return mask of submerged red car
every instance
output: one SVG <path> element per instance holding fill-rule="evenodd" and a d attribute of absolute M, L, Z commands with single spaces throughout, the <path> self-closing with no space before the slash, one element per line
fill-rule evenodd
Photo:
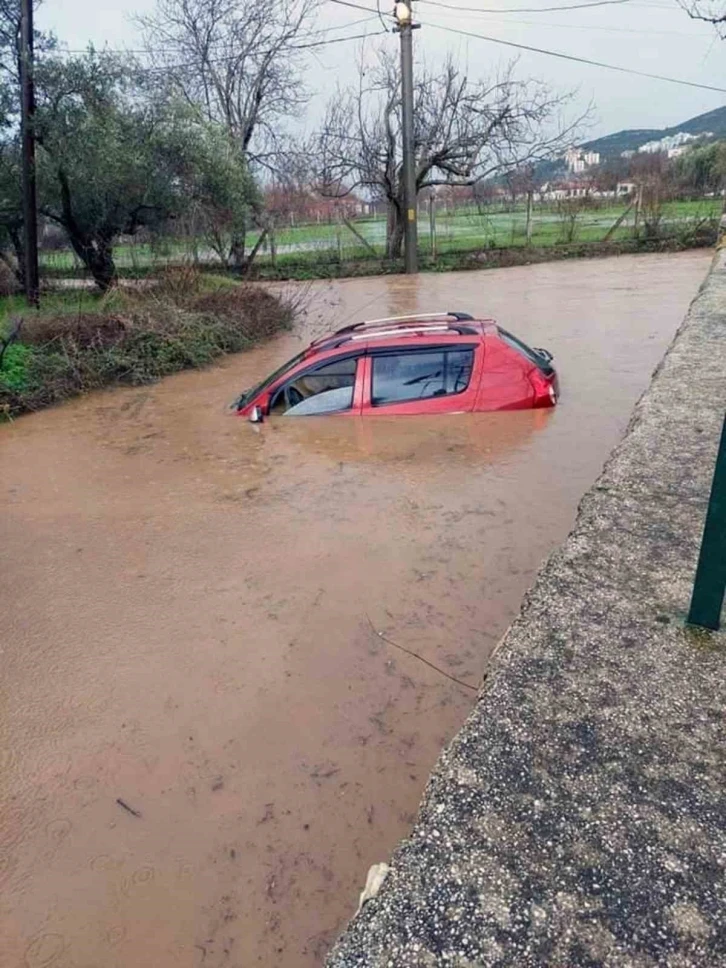
<path fill-rule="evenodd" d="M 370 320 L 347 326 L 330 335 L 316 341 L 257 386 L 241 395 L 232 406 L 238 414 L 256 422 L 270 415 L 296 416 L 329 414 L 376 415 L 404 415 L 512 410 L 555 406 L 558 395 L 558 382 L 549 351 L 531 348 L 490 319 L 476 319 L 462 311 Z"/>

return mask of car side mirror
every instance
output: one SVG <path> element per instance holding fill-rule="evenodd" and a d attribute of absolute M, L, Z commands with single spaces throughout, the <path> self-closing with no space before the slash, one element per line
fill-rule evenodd
<path fill-rule="evenodd" d="M 255 405 L 252 409 L 249 415 L 249 422 L 254 423 L 259 423 L 263 422 L 263 413 L 262 409 L 259 405 Z"/>

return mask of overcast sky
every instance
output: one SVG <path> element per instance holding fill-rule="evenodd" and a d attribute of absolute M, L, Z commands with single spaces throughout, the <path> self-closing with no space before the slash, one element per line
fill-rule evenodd
<path fill-rule="evenodd" d="M 415 55 L 432 62 L 450 52 L 468 64 L 471 74 L 485 76 L 518 52 L 494 43 L 455 36 L 433 26 L 438 24 L 644 71 L 726 88 L 726 42 L 717 39 L 711 26 L 690 20 L 674 0 L 627 0 L 623 3 L 586 9 L 540 13 L 506 13 L 513 8 L 539 8 L 576 3 L 584 0 L 462 0 L 463 6 L 497 13 L 466 12 L 416 0 L 415 16 L 424 26 L 415 33 Z M 520 52 L 517 71 L 522 76 L 535 76 L 562 90 L 578 88 L 577 105 L 595 104 L 595 118 L 589 138 L 624 128 L 663 127 L 726 104 L 726 94 L 631 76 L 533 53 Z M 45 0 L 35 16 L 38 29 L 52 30 L 68 48 L 82 48 L 88 45 L 131 48 L 140 45 L 132 14 L 152 11 L 155 0 L 105 0 L 100 4 L 83 0 Z M 338 82 L 352 78 L 357 41 L 320 48 L 308 62 L 307 81 L 314 94 L 308 115 L 312 124 L 318 114 L 320 104 Z M 363 12 L 324 1 L 318 19 L 319 28 L 339 27 L 325 37 L 344 36 L 347 25 L 366 17 Z M 351 26 L 349 33 L 376 32 L 382 28 L 377 18 Z M 365 40 L 366 49 L 377 43 L 397 45 L 396 35 Z M 375 0 L 354 0 L 374 10 Z M 382 9 L 388 10 L 392 2 L 381 0 Z M 439 0 L 454 7 L 455 0 Z"/>

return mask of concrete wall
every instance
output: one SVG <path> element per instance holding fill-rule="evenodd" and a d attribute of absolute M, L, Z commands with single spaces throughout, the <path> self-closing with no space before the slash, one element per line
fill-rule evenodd
<path fill-rule="evenodd" d="M 376 899 L 369 900 L 328 957 L 331 968 L 362 966 L 634 966 L 726 966 L 726 728 L 726 635 L 693 631 L 684 626 L 726 397 L 726 254 L 722 251 L 647 391 L 635 409 L 627 434 L 582 502 L 576 525 L 563 547 L 547 561 L 507 635 L 470 717 L 442 756 L 430 780 L 412 835 L 395 851 L 391 871 Z"/>

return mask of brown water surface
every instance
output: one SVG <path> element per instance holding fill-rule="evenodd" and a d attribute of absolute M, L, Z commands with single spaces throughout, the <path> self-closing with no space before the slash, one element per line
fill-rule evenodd
<path fill-rule="evenodd" d="M 428 772 L 471 706 L 473 694 L 388 644 L 378 632 L 475 686 L 542 560 L 562 540 L 573 522 L 576 506 L 618 438 L 707 268 L 710 254 L 698 253 L 551 264 L 477 273 L 365 279 L 315 285 L 304 330 L 204 372 L 187 372 L 151 388 L 100 393 L 0 428 L 0 603 L 1 723 L 0 964 L 5 968 L 245 968 L 250 965 L 302 968 L 317 965 L 356 904 L 369 864 L 384 860 L 411 824 Z M 555 412 L 388 419 L 309 418 L 252 425 L 225 414 L 226 402 L 292 353 L 314 333 L 362 317 L 450 308 L 493 314 L 521 337 L 552 350 L 561 375 L 563 398 Z"/>

